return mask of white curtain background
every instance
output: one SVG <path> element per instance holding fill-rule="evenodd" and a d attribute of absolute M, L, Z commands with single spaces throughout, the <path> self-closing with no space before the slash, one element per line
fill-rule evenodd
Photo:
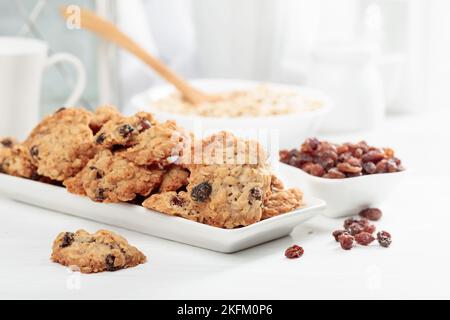
<path fill-rule="evenodd" d="M 175 70 L 187 78 L 208 77 L 237 78 L 306 84 L 311 70 L 311 53 L 325 43 L 356 43 L 373 45 L 379 54 L 380 69 L 384 78 L 389 110 L 393 112 L 415 111 L 450 106 L 446 97 L 450 81 L 450 2 L 446 0 L 268 0 L 129 0 L 117 2 L 118 22 L 120 27 Z M 133 95 L 162 82 L 151 70 L 126 53 L 120 53 L 119 71 L 122 103 L 126 103 Z"/>

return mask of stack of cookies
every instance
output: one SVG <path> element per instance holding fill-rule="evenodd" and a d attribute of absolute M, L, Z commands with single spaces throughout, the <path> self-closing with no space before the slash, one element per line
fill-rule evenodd
<path fill-rule="evenodd" d="M 92 112 L 79 108 L 62 109 L 47 117 L 35 128 L 24 142 L 20 143 L 10 138 L 0 139 L 0 172 L 66 187 L 69 192 L 87 197 L 97 202 L 127 202 L 143 206 L 149 209 L 222 228 L 235 228 L 249 225 L 265 219 L 291 211 L 302 205 L 302 192 L 296 189 L 285 189 L 281 181 L 271 173 L 267 165 L 265 152 L 257 142 L 244 140 L 224 131 L 204 139 L 197 139 L 190 133 L 182 129 L 174 121 L 158 122 L 151 114 L 142 112 L 130 117 L 122 116 L 113 106 L 103 106 Z"/>

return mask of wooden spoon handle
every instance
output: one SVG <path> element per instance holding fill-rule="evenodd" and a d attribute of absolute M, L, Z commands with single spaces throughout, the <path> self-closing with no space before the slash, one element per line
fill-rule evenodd
<path fill-rule="evenodd" d="M 129 37 L 118 29 L 115 25 L 92 12 L 85 9 L 80 9 L 80 19 L 81 27 L 91 31 L 127 50 L 148 65 L 161 76 L 176 87 L 189 102 L 196 104 L 208 100 L 208 96 L 202 92 L 194 88 L 186 81 L 171 70 L 163 63 L 150 54 Z M 66 20 L 71 19 L 71 15 L 66 7 L 61 8 L 61 13 Z"/>

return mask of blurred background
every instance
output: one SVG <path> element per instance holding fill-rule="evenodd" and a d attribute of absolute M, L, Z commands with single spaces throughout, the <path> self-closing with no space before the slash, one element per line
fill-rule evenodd
<path fill-rule="evenodd" d="M 155 74 L 133 57 L 100 40 L 84 30 L 68 30 L 57 9 L 64 4 L 74 4 L 93 9 L 99 14 L 115 22 L 127 33 L 179 73 L 188 78 L 235 78 L 309 85 L 323 89 L 332 96 L 338 106 L 346 103 L 352 93 L 357 92 L 369 100 L 381 101 L 386 113 L 411 113 L 449 107 L 447 95 L 450 78 L 450 20 L 446 17 L 450 11 L 450 1 L 446 0 L 237 0 L 130 0 L 126 1 L 104 0 L 19 0 L 11 1 L 1 0 L 0 5 L 0 35 L 36 37 L 48 41 L 52 52 L 65 51 L 75 54 L 82 60 L 88 72 L 88 84 L 80 103 L 91 108 L 101 103 L 112 102 L 124 108 L 133 95 L 162 82 Z M 42 103 L 43 113 L 51 112 L 62 103 L 70 90 L 72 78 L 70 66 L 48 70 L 45 77 Z M 372 76 L 361 83 L 361 70 L 370 70 Z"/>

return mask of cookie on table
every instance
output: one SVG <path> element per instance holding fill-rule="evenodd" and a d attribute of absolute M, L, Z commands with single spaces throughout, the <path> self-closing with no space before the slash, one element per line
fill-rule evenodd
<path fill-rule="evenodd" d="M 78 173 L 86 164 L 95 152 L 93 140 L 93 133 L 89 126 L 91 117 L 91 113 L 83 109 L 69 108 L 71 109 L 60 109 L 54 114 L 45 118 L 32 132 L 24 144 L 28 149 L 32 162 L 37 168 L 37 173 L 53 180 L 62 181 Z"/>
<path fill-rule="evenodd" d="M 103 126 L 103 125 L 112 120 L 119 120 L 124 118 L 124 117 L 117 109 L 117 108 L 111 105 L 106 105 L 98 107 L 93 113 L 90 122 L 90 127 L 94 134 L 96 134 Z"/>
<path fill-rule="evenodd" d="M 93 234 L 90 234 L 83 230 L 79 230 L 74 233 L 70 232 L 63 232 L 58 235 L 53 244 L 51 259 L 54 262 L 71 267 L 77 267 L 81 273 L 94 273 L 106 271 L 116 271 L 121 269 L 133 267 L 146 262 L 146 256 L 136 248 L 132 246 L 122 237 L 110 231 L 104 230 L 100 230 Z"/>
<path fill-rule="evenodd" d="M 115 153 L 109 150 L 103 150 L 98 153 L 87 164 L 84 169 L 75 176 L 64 181 L 64 184 L 67 188 L 69 192 L 81 195 L 86 195 L 93 200 L 99 202 L 126 202 L 135 199 L 137 195 L 148 196 L 151 192 L 159 187 L 163 178 L 164 171 L 158 168 L 154 169 L 150 169 L 146 167 L 140 167 L 124 158 L 121 152 Z"/>
<path fill-rule="evenodd" d="M 183 218 L 198 222 L 202 222 L 201 216 L 199 210 L 201 206 L 194 203 L 186 192 L 176 192 L 172 191 L 170 192 L 158 193 L 151 196 L 141 204 L 146 208 L 149 209 L 170 215 L 174 216 L 183 217 Z"/>
<path fill-rule="evenodd" d="M 130 117 L 121 117 L 115 118 L 105 123 L 95 136 L 95 142 L 97 146 L 106 149 L 110 149 L 114 147 L 129 147 L 138 143 L 137 136 L 145 131 L 147 131 L 156 125 L 156 121 L 151 113 L 140 112 L 135 115 Z"/>
<path fill-rule="evenodd" d="M 163 177 L 160 188 L 159 187 L 159 192 L 163 192 L 176 191 L 188 184 L 189 171 L 179 166 L 173 166 L 167 170 Z"/>
<path fill-rule="evenodd" d="M 14 139 L 8 138 L 0 139 L 0 172 L 15 176 L 27 178 L 32 178 L 36 176 L 36 167 L 32 164 L 30 156 L 28 150 L 24 145 L 18 144 Z"/>
<path fill-rule="evenodd" d="M 172 163 L 176 161 L 182 153 L 183 143 L 185 135 L 174 121 L 168 121 L 164 123 L 155 125 L 149 129 L 137 136 L 136 141 L 137 141 L 136 145 L 128 149 L 124 154 L 127 159 L 139 165 L 153 165 L 158 164 L 164 166 Z"/>

